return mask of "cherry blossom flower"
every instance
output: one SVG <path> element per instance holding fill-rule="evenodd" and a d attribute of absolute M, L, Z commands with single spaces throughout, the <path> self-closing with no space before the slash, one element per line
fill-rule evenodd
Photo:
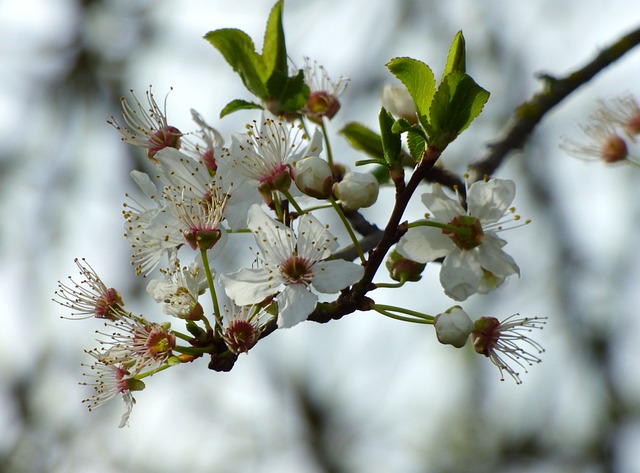
<path fill-rule="evenodd" d="M 511 180 L 493 179 L 472 183 L 467 192 L 467 209 L 463 208 L 459 201 L 448 197 L 439 185 L 435 186 L 433 192 L 422 195 L 422 201 L 434 216 L 426 222 L 434 222 L 436 226 L 417 226 L 410 228 L 397 245 L 397 251 L 405 257 L 420 263 L 425 263 L 440 258 L 444 258 L 440 274 L 440 280 L 446 294 L 455 300 L 462 301 L 477 292 L 484 293 L 496 288 L 510 275 L 519 274 L 519 269 L 512 257 L 501 250 L 507 243 L 496 235 L 506 215 L 515 220 L 520 218 L 516 215 L 511 215 L 515 209 L 509 207 L 515 195 L 515 185 Z"/>
<path fill-rule="evenodd" d="M 119 362 L 114 362 L 109 357 L 109 352 L 101 353 L 96 350 L 85 351 L 96 360 L 92 365 L 83 365 L 91 370 L 83 375 L 93 379 L 93 381 L 81 383 L 83 385 L 94 387 L 95 394 L 83 401 L 87 406 L 90 411 L 105 404 L 116 396 L 121 395 L 125 405 L 125 411 L 121 419 L 119 426 L 121 428 L 127 425 L 133 406 L 136 402 L 132 395 L 132 391 L 138 391 L 143 390 L 145 386 L 143 382 L 137 379 L 130 373 L 125 365 Z"/>
<path fill-rule="evenodd" d="M 58 283 L 58 289 L 54 294 L 59 298 L 53 300 L 61 305 L 72 310 L 72 318 L 94 318 L 116 320 L 126 313 L 123 308 L 123 301 L 117 289 L 107 287 L 94 270 L 84 259 L 80 260 L 76 258 L 75 262 L 78 267 L 83 278 L 79 284 L 69 277 L 70 284 Z"/>
<path fill-rule="evenodd" d="M 611 122 L 604 120 L 597 120 L 593 119 L 584 124 L 580 125 L 580 129 L 584 137 L 584 141 L 578 142 L 564 138 L 560 147 L 567 152 L 575 157 L 587 160 L 599 160 L 607 164 L 611 164 L 626 161 L 629 157 L 627 142 L 620 135 Z"/>
<path fill-rule="evenodd" d="M 130 105 L 124 97 L 121 98 L 122 114 L 125 123 L 121 126 L 113 117 L 108 121 L 122 137 L 122 140 L 130 144 L 147 149 L 147 156 L 153 161 L 157 152 L 167 147 L 180 149 L 182 133 L 175 127 L 169 125 L 166 116 L 166 97 L 163 109 L 158 106 L 151 89 L 146 92 L 147 106 L 143 105 L 131 90 L 135 105 Z"/>
<path fill-rule="evenodd" d="M 518 373 L 508 362 L 512 362 L 518 365 L 527 372 L 526 366 L 530 366 L 541 361 L 538 355 L 544 352 L 543 346 L 526 335 L 534 329 L 542 329 L 546 322 L 546 318 L 537 317 L 529 318 L 516 318 L 518 314 L 514 314 L 501 322 L 493 317 L 482 317 L 475 321 L 471 334 L 474 350 L 478 353 L 490 358 L 491 362 L 499 369 L 502 382 L 505 371 L 518 384 L 522 383 Z M 529 349 L 533 349 L 537 353 L 530 353 Z"/>
<path fill-rule="evenodd" d="M 101 345 L 109 347 L 102 359 L 106 362 L 119 363 L 128 367 L 128 371 L 133 374 L 156 367 L 167 360 L 173 354 L 172 350 L 176 347 L 176 337 L 170 331 L 170 323 L 159 324 L 148 321 L 141 317 L 129 313 L 116 321 L 104 323 L 112 332 L 97 331 L 97 333 L 105 337 L 105 340 L 98 340 Z"/>
<path fill-rule="evenodd" d="M 245 353 L 249 351 L 258 341 L 267 321 L 273 317 L 267 311 L 267 309 L 258 305 L 248 305 L 237 307 L 234 304 L 230 310 L 225 307 L 225 320 L 226 324 L 223 335 L 223 339 L 230 351 L 236 354 Z"/>
<path fill-rule="evenodd" d="M 206 274 L 199 254 L 189 267 L 180 267 L 178 262 L 174 268 L 167 270 L 163 270 L 164 280 L 152 279 L 146 289 L 156 302 L 163 303 L 162 310 L 165 314 L 188 320 L 199 320 L 203 314 L 203 309 L 197 298 L 206 291 L 207 285 Z"/>
<path fill-rule="evenodd" d="M 321 124 L 323 117 L 331 119 L 337 114 L 341 107 L 339 99 L 345 91 L 349 83 L 349 79 L 344 77 L 335 82 L 331 80 L 324 67 L 316 62 L 311 63 L 309 58 L 305 58 L 304 76 L 305 82 L 310 90 L 310 94 L 303 110 L 304 115 L 314 123 Z"/>
<path fill-rule="evenodd" d="M 236 133 L 232 135 L 232 143 L 229 156 L 233 170 L 246 177 L 255 181 L 267 191 L 279 190 L 284 191 L 288 190 L 291 183 L 292 173 L 292 165 L 301 159 L 311 156 L 318 156 L 322 149 L 322 133 L 317 130 L 309 143 L 306 139 L 299 140 L 300 128 L 294 128 L 281 118 L 274 117 L 264 112 L 258 129 L 257 122 L 247 126 L 248 132 L 243 134 Z"/>
<path fill-rule="evenodd" d="M 252 269 L 243 268 L 237 272 L 221 276 L 221 280 L 227 294 L 237 304 L 242 305 L 258 303 L 271 296 L 277 295 L 275 299 L 278 306 L 278 327 L 284 328 L 291 327 L 306 319 L 315 308 L 319 296 L 310 291 L 312 287 L 322 293 L 333 294 L 361 279 L 364 270 L 361 266 L 342 260 L 327 260 L 338 247 L 336 239 L 313 215 L 300 216 L 297 237 L 291 229 L 267 216 L 258 205 L 253 205 L 249 212 L 248 226 L 254 234 L 256 242 L 260 250 L 258 257 L 263 267 Z"/>

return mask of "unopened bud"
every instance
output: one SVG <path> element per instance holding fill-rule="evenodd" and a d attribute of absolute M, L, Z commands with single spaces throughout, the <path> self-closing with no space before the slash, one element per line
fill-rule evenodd
<path fill-rule="evenodd" d="M 444 344 L 449 344 L 457 348 L 462 348 L 466 343 L 474 327 L 474 324 L 464 310 L 459 306 L 454 306 L 443 313 L 439 314 L 435 317 L 434 324 L 438 340 Z"/>
<path fill-rule="evenodd" d="M 312 156 L 301 160 L 295 164 L 295 183 L 299 190 L 308 195 L 318 199 L 327 199 L 331 194 L 333 183 L 333 173 L 328 163 L 322 158 L 316 156 Z"/>
<path fill-rule="evenodd" d="M 369 173 L 365 173 L 349 172 L 344 176 L 343 180 L 334 185 L 334 193 L 346 210 L 353 211 L 373 205 L 377 200 L 379 189 L 379 185 L 375 176 Z"/>
<path fill-rule="evenodd" d="M 426 266 L 426 264 L 422 264 L 403 257 L 398 251 L 394 250 L 388 254 L 385 264 L 389 272 L 391 278 L 396 281 L 403 282 L 415 282 L 420 280 L 422 272 Z"/>
<path fill-rule="evenodd" d="M 383 88 L 381 98 L 382 106 L 393 115 L 397 117 L 406 119 L 413 124 L 417 123 L 417 118 L 415 104 L 408 90 L 403 86 L 393 86 L 386 84 Z"/>

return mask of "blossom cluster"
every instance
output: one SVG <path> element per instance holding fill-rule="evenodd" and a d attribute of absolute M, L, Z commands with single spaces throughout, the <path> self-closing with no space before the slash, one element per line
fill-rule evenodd
<path fill-rule="evenodd" d="M 122 99 L 122 120 L 108 120 L 126 143 L 143 149 L 152 172 L 132 171 L 130 176 L 140 190 L 127 195 L 123 208 L 125 236 L 132 248 L 131 261 L 137 275 L 148 279 L 146 290 L 169 321 L 154 322 L 126 310 L 121 290 L 108 286 L 85 260 L 76 260 L 82 279 L 59 283 L 55 301 L 71 310 L 71 319 L 101 319 L 99 346 L 85 352 L 94 360 L 86 368 L 94 394 L 86 400 L 90 410 L 121 394 L 126 406 L 121 425 L 126 425 L 135 400 L 132 393 L 146 388 L 143 379 L 166 369 L 210 355 L 209 369 L 229 371 L 240 354 L 248 352 L 264 337 L 278 329 L 290 328 L 308 319 L 324 322 L 358 311 L 372 310 L 396 319 L 433 325 L 438 341 L 461 349 L 471 338 L 474 351 L 489 358 L 498 369 L 520 383 L 517 369 L 538 362 L 542 347 L 527 336 L 529 330 L 542 328 L 545 319 L 481 317 L 474 321 L 457 305 L 434 316 L 410 309 L 374 303 L 368 293 L 420 280 L 426 263 L 440 263 L 440 281 L 445 294 L 457 302 L 493 291 L 521 270 L 504 248 L 507 243 L 498 233 L 520 225 L 513 206 L 516 185 L 510 180 L 491 178 L 452 187 L 453 197 L 438 183 L 422 194 L 422 202 L 430 213 L 423 219 L 398 225 L 409 198 L 399 197 L 383 236 L 365 246 L 368 225 L 355 226 L 360 209 L 376 204 L 380 185 L 395 185 L 398 195 L 414 192 L 411 182 L 423 181 L 428 160 L 419 160 L 413 164 L 413 178 L 405 185 L 403 170 L 392 164 L 386 177 L 372 172 L 354 171 L 333 160 L 326 122 L 338 114 L 347 79 L 332 82 L 323 68 L 307 61 L 303 73 L 309 97 L 295 113 L 272 114 L 269 110 L 284 106 L 269 99 L 260 103 L 261 116 L 230 137 L 230 145 L 197 111 L 191 111 L 197 130 L 185 133 L 172 123 L 150 89 L 142 102 L 132 91 L 132 100 Z M 415 107 L 404 89 L 384 93 L 387 106 L 409 123 L 418 123 Z M 244 239 L 249 232 L 254 242 L 244 254 L 226 258 L 239 266 L 233 271 L 220 271 L 218 261 L 230 239 Z M 333 209 L 351 241 L 343 245 L 319 216 L 318 209 Z M 374 282 L 382 260 L 387 255 L 386 267 L 397 284 Z"/>

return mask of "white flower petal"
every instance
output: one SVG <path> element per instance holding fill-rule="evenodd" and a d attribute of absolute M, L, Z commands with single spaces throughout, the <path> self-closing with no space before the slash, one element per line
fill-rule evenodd
<path fill-rule="evenodd" d="M 422 264 L 447 255 L 456 248 L 451 238 L 443 234 L 440 228 L 420 226 L 409 229 L 396 246 L 396 250 L 404 257 Z"/>
<path fill-rule="evenodd" d="M 318 298 L 316 294 L 311 293 L 304 284 L 290 284 L 276 298 L 278 305 L 278 315 L 277 324 L 279 328 L 290 328 L 302 321 L 306 320 L 311 313 L 315 309 Z"/>
<path fill-rule="evenodd" d="M 476 258 L 475 254 L 471 251 L 454 251 L 445 258 L 440 273 L 440 281 L 447 295 L 457 301 L 464 301 L 471 295 L 477 292 L 483 272 Z"/>
<path fill-rule="evenodd" d="M 499 278 L 505 278 L 513 274 L 517 274 L 520 275 L 519 268 L 512 257 L 506 253 L 498 246 L 489 242 L 485 238 L 482 245 L 475 249 L 479 263 L 485 269 L 489 271 Z"/>
<path fill-rule="evenodd" d="M 232 192 L 226 203 L 225 214 L 225 218 L 232 231 L 236 231 L 247 228 L 248 213 L 251 206 L 255 204 L 259 204 L 263 199 L 258 192 L 255 185 L 245 180 L 244 182 L 232 188 Z"/>
<path fill-rule="evenodd" d="M 339 247 L 337 240 L 328 230 L 325 225 L 320 222 L 311 214 L 300 216 L 298 229 L 297 250 L 300 257 L 315 261 L 326 259 Z"/>
<path fill-rule="evenodd" d="M 255 240 L 262 253 L 262 258 L 267 262 L 276 265 L 284 261 L 294 253 L 296 246 L 296 239 L 291 229 L 269 217 L 257 204 L 253 204 L 249 210 L 248 225 L 249 229 L 254 233 Z"/>
<path fill-rule="evenodd" d="M 132 170 L 130 174 L 132 178 L 143 192 L 150 198 L 153 199 L 157 196 L 158 193 L 156 185 L 153 183 L 147 174 L 136 170 Z"/>
<path fill-rule="evenodd" d="M 421 197 L 422 202 L 428 209 L 433 216 L 433 219 L 439 222 L 447 223 L 455 217 L 461 215 L 466 215 L 466 211 L 461 206 L 457 199 L 453 199 L 446 195 L 440 185 L 435 185 L 432 192 L 423 194 Z"/>
<path fill-rule="evenodd" d="M 312 284 L 315 289 L 320 292 L 330 294 L 336 293 L 345 288 L 360 280 L 364 273 L 364 268 L 357 264 L 342 260 L 334 260 L 316 263 L 313 267 L 313 271 L 314 275 Z"/>
<path fill-rule="evenodd" d="M 501 219 L 510 206 L 515 196 L 515 184 L 513 181 L 493 178 L 488 181 L 477 181 L 470 186 L 467 195 L 468 210 L 469 214 L 479 219 L 482 225 L 483 224 L 496 222 Z"/>
<path fill-rule="evenodd" d="M 252 269 L 243 268 L 234 273 L 221 275 L 220 280 L 228 297 L 229 297 L 238 305 L 255 304 L 276 293 L 281 284 L 281 280 L 268 270 L 266 268 Z"/>
<path fill-rule="evenodd" d="M 209 190 L 208 185 L 211 180 L 209 173 L 205 165 L 186 155 L 175 148 L 170 147 L 166 147 L 157 152 L 154 157 L 158 162 L 159 167 L 163 177 L 171 186 L 187 191 L 185 198 L 193 196 L 200 198 L 206 195 Z"/>
<path fill-rule="evenodd" d="M 125 404 L 125 411 L 122 416 L 120 421 L 119 428 L 122 428 L 129 425 L 129 418 L 135 403 L 136 402 L 129 390 L 127 390 L 122 393 L 122 398 Z"/>

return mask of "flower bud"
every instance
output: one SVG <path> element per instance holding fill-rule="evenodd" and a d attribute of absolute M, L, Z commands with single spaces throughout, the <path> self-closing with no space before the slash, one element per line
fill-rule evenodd
<path fill-rule="evenodd" d="M 328 163 L 322 158 L 315 156 L 311 156 L 295 163 L 295 183 L 299 190 L 308 195 L 318 199 L 327 199 L 331 194 L 333 183 L 333 173 Z"/>
<path fill-rule="evenodd" d="M 393 86 L 386 84 L 383 88 L 381 96 L 382 106 L 393 115 L 397 117 L 406 119 L 413 124 L 417 123 L 417 118 L 415 104 L 408 90 L 403 86 Z"/>
<path fill-rule="evenodd" d="M 391 278 L 396 281 L 403 282 L 411 281 L 412 282 L 418 282 L 421 278 L 421 274 L 426 265 L 407 259 L 394 249 L 392 252 L 388 254 L 385 264 L 389 272 Z"/>
<path fill-rule="evenodd" d="M 462 348 L 466 343 L 469 336 L 474 328 L 474 324 L 464 310 L 459 306 L 454 306 L 443 313 L 439 314 L 435 317 L 434 324 L 438 340 L 444 344 L 450 344 L 457 348 Z"/>
<path fill-rule="evenodd" d="M 378 196 L 379 186 L 377 179 L 372 174 L 366 173 L 349 172 L 344 177 L 342 181 L 334 185 L 334 193 L 346 210 L 350 211 L 354 211 L 364 207 L 368 207 L 372 205 L 376 202 Z"/>

